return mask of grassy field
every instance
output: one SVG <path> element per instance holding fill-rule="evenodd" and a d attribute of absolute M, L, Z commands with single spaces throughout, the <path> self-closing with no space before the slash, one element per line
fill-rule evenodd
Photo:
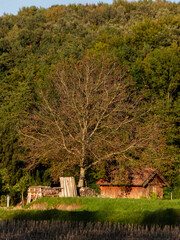
<path fill-rule="evenodd" d="M 3 220 L 15 219 L 16 220 L 56 220 L 84 222 L 99 222 L 103 223 L 108 222 L 126 224 L 131 224 L 150 225 L 157 224 L 161 226 L 170 225 L 180 225 L 180 200 L 146 200 L 124 199 L 86 198 L 42 198 L 28 205 L 23 209 L 16 210 L 12 209 L 0 209 L 0 218 Z"/>

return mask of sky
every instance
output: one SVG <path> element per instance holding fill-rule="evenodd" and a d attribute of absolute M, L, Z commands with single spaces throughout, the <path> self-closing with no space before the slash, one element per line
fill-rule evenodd
<path fill-rule="evenodd" d="M 102 2 L 111 4 L 114 1 L 112 0 L 102 0 L 104 1 L 96 0 L 0 0 L 0 15 L 1 17 L 4 13 L 13 14 L 17 14 L 19 10 L 20 9 L 25 6 L 25 7 L 34 6 L 46 8 L 48 8 L 53 5 L 66 5 L 74 3 L 78 4 L 79 3 L 84 4 L 88 3 L 90 4 L 94 3 L 97 4 L 98 2 Z"/>
<path fill-rule="evenodd" d="M 0 0 L 0 15 L 1 17 L 4 13 L 11 14 L 17 14 L 20 8 L 25 7 L 34 6 L 38 7 L 49 8 L 50 6 L 59 4 L 60 5 L 66 5 L 74 3 L 78 4 L 79 3 L 84 4 L 88 3 L 90 4 L 94 3 L 96 4 L 100 2 L 108 3 L 110 4 L 114 1 L 112 0 Z M 176 2 L 176 3 L 180 2 L 180 0 L 171 0 L 172 2 Z"/>

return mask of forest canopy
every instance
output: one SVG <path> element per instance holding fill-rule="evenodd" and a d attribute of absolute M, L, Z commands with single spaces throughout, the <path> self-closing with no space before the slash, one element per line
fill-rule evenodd
<path fill-rule="evenodd" d="M 48 184 L 52 181 L 57 182 L 59 176 L 75 176 L 78 181 L 82 160 L 83 144 L 89 147 L 85 149 L 85 177 L 88 185 L 93 187 L 99 178 L 107 176 L 108 170 L 112 167 L 128 168 L 149 167 L 157 168 L 166 178 L 174 188 L 178 184 L 179 164 L 179 141 L 178 137 L 179 129 L 179 107 L 180 51 L 179 41 L 180 33 L 180 4 L 163 1 L 149 1 L 129 2 L 122 0 L 115 0 L 111 5 L 102 3 L 85 5 L 80 4 L 60 5 L 55 5 L 48 9 L 38 8 L 34 6 L 20 9 L 17 15 L 10 15 L 6 14 L 0 17 L 0 169 L 1 194 L 16 194 L 17 190 L 14 186 L 22 182 L 22 178 L 28 179 L 26 184 Z M 47 134 L 49 130 L 45 129 L 44 121 L 53 117 L 47 110 L 47 103 L 50 103 L 62 129 L 63 119 L 66 129 L 56 143 L 62 146 L 63 140 L 62 136 L 66 137 L 69 150 L 75 149 L 79 151 L 80 164 L 60 146 L 58 153 L 55 143 L 39 145 L 30 140 L 29 135 L 33 138 L 39 134 Z M 97 132 L 92 140 L 85 142 L 79 132 L 75 116 L 67 96 L 72 100 L 75 93 L 75 102 L 87 100 L 88 91 L 85 84 L 89 69 L 93 73 L 88 75 L 91 82 L 90 89 L 95 88 L 89 105 L 81 107 L 80 121 L 88 121 L 86 139 L 87 141 L 95 128 Z M 121 145 L 125 147 L 125 143 L 134 145 L 123 153 L 119 151 Z M 102 76 L 104 86 L 96 90 L 96 85 Z M 59 85 L 59 76 L 64 74 L 66 82 Z M 118 121 L 128 122 L 128 126 L 118 127 Z M 54 140 L 61 133 L 52 128 Z M 118 85 L 121 81 L 122 98 L 117 97 L 119 93 Z M 105 155 L 118 149 L 115 154 L 105 159 Z M 112 100 L 114 95 L 114 101 L 108 109 L 108 101 Z M 68 90 L 66 98 L 64 97 L 66 86 Z M 103 119 L 104 114 L 109 114 L 107 119 Z M 76 138 L 75 142 L 71 141 L 72 137 Z M 103 162 L 95 160 L 104 158 Z M 67 116 L 62 118 L 62 112 Z M 46 126 L 51 126 L 49 121 Z M 101 104 L 95 105 L 101 100 Z M 66 118 L 70 119 L 69 124 Z"/>

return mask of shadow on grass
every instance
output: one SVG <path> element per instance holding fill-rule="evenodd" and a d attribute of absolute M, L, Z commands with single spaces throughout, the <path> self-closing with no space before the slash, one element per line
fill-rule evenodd
<path fill-rule="evenodd" d="M 153 225 L 155 224 L 160 226 L 171 225 L 180 225 L 180 210 L 176 209 L 168 209 L 164 210 L 160 209 L 156 211 L 146 211 L 141 213 L 129 215 L 122 215 L 120 211 L 119 213 L 104 211 L 65 211 L 54 209 L 50 210 L 33 210 L 19 211 L 12 215 L 11 214 L 11 219 L 22 220 L 34 220 L 38 221 L 47 220 L 53 221 L 54 220 L 66 221 L 77 222 L 85 222 L 83 223 L 92 222 L 118 222 L 122 224 L 128 224 Z"/>
<path fill-rule="evenodd" d="M 180 209 L 170 209 L 172 208 L 164 210 L 159 210 L 152 212 L 148 211 L 144 212 L 144 217 L 142 221 L 142 224 L 145 225 L 151 225 L 156 224 L 161 226 L 170 225 L 180 225 Z"/>
<path fill-rule="evenodd" d="M 54 209 L 50 210 L 37 210 L 23 211 L 16 213 L 13 217 L 13 219 L 22 220 L 34 220 L 38 221 L 45 220 L 51 220 L 49 221 L 56 220 L 70 221 L 85 222 L 94 222 L 98 221 L 99 217 L 98 216 L 98 212 L 80 211 L 65 211 Z"/>

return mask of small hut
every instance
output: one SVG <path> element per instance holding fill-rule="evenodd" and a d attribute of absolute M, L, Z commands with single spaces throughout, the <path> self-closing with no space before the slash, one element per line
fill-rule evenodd
<path fill-rule="evenodd" d="M 145 168 L 141 169 L 131 169 L 127 170 L 121 177 L 121 172 L 120 170 L 116 170 L 112 171 L 110 177 L 105 180 L 104 179 L 100 179 L 96 184 L 100 186 L 100 189 L 102 197 L 121 198 L 133 198 L 138 199 L 142 197 L 149 198 L 153 193 L 157 195 L 157 197 L 162 198 L 163 196 L 163 187 L 169 187 L 169 184 L 163 176 L 156 169 L 148 168 Z"/>

